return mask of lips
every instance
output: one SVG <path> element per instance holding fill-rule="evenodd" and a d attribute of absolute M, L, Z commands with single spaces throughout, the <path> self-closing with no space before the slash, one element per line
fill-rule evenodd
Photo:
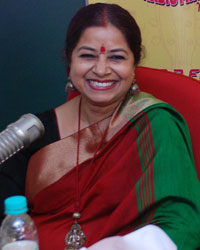
<path fill-rule="evenodd" d="M 88 84 L 92 89 L 99 90 L 107 90 L 112 88 L 115 87 L 115 86 L 117 82 L 118 81 L 112 80 L 106 80 L 102 81 L 96 80 L 87 80 Z"/>

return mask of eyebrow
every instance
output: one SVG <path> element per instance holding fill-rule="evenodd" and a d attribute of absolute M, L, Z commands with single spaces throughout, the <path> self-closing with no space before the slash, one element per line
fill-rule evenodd
<path fill-rule="evenodd" d="M 108 53 L 121 52 L 123 52 L 127 54 L 128 56 L 128 52 L 124 49 L 120 48 L 115 48 L 117 49 L 112 49 L 108 51 Z M 84 50 L 89 50 L 94 52 L 98 51 L 97 50 L 91 47 L 85 46 L 81 46 L 78 50 L 78 52 L 83 49 Z"/>
<path fill-rule="evenodd" d="M 123 52 L 127 54 L 128 56 L 128 52 L 124 49 L 120 48 L 116 48 L 116 49 L 109 50 L 110 53 L 117 52 Z"/>
<path fill-rule="evenodd" d="M 82 46 L 77 50 L 79 51 L 83 49 L 92 51 L 96 51 L 97 50 L 91 47 L 86 46 Z"/>

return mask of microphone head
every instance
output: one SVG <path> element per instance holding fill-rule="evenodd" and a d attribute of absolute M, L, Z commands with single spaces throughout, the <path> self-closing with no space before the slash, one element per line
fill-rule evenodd
<path fill-rule="evenodd" d="M 9 125 L 8 125 L 6 129 L 0 133 L 0 164 L 2 163 L 18 152 L 22 149 L 29 146 L 30 144 L 43 135 L 45 130 L 43 125 L 39 118 L 32 114 L 26 114 L 22 116 L 17 121 Z"/>
<path fill-rule="evenodd" d="M 15 122 L 7 126 L 8 129 L 15 131 L 16 134 L 20 137 L 24 144 L 24 148 L 28 146 L 38 138 L 43 136 L 45 130 L 43 125 L 42 123 L 37 116 L 34 115 L 29 113 L 22 116 Z"/>

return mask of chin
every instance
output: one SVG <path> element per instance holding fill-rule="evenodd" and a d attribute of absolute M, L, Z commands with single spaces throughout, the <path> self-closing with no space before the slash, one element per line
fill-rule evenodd
<path fill-rule="evenodd" d="M 112 104 L 116 103 L 116 104 L 120 102 L 123 98 L 122 96 L 114 96 L 110 97 L 103 95 L 105 96 L 101 96 L 95 95 L 92 97 L 90 96 L 89 98 L 88 96 L 86 97 L 89 102 L 96 106 L 108 106 Z"/>

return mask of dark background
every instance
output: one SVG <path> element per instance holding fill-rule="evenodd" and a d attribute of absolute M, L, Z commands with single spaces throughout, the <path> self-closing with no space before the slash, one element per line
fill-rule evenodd
<path fill-rule="evenodd" d="M 34 113 L 43 111 L 61 104 L 66 100 L 67 95 L 64 91 L 66 80 L 66 74 L 65 65 L 63 59 L 63 53 L 66 31 L 68 24 L 71 18 L 79 8 L 85 5 L 85 0 L 0 0 L 0 131 L 6 128 L 7 125 L 17 120 L 22 115 L 26 113 Z"/>

